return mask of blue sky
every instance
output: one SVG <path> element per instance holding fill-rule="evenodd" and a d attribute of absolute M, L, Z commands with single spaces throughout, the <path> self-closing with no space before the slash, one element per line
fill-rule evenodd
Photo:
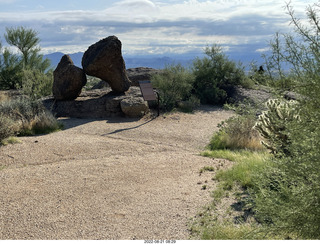
<path fill-rule="evenodd" d="M 143 55 L 153 55 L 184 54 L 197 55 L 202 52 L 205 45 L 220 44 L 228 51 L 247 52 L 261 53 L 267 49 L 269 40 L 276 31 L 288 32 L 290 19 L 284 8 L 286 2 L 282 0 L 187 0 L 183 1 L 171 0 L 92 0 L 88 1 L 72 0 L 0 0 L 0 38 L 5 45 L 3 34 L 6 27 L 22 26 L 35 29 L 41 38 L 41 48 L 44 53 L 60 52 L 71 53 L 87 50 L 88 46 L 107 36 L 116 35 L 122 42 L 124 54 Z M 292 0 L 291 3 L 297 15 L 303 17 L 307 6 L 316 2 L 316 0 Z"/>

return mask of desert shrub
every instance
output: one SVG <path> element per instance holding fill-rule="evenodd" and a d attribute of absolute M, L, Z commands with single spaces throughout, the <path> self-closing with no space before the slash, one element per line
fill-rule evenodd
<path fill-rule="evenodd" d="M 263 225 L 267 227 L 269 232 L 280 232 L 285 233 L 287 238 L 302 239 L 320 239 L 320 210 L 319 206 L 320 198 L 320 189 L 319 185 L 320 179 L 320 143 L 319 139 L 320 135 L 320 128 L 319 124 L 320 118 L 320 100 L 319 96 L 320 88 L 319 63 L 320 44 L 319 43 L 319 19 L 318 14 L 320 6 L 316 4 L 307 8 L 307 16 L 309 20 L 309 25 L 305 26 L 296 18 L 290 5 L 287 6 L 296 32 L 298 35 L 296 39 L 288 35 L 284 37 L 286 41 L 278 52 L 283 60 L 291 65 L 292 72 L 291 76 L 295 78 L 295 91 L 305 97 L 296 106 L 296 110 L 299 111 L 299 119 L 290 119 L 286 121 L 285 135 L 289 137 L 289 144 L 287 138 L 285 141 L 287 153 L 282 157 L 278 157 L 274 158 L 274 164 L 267 168 L 264 173 L 256 175 L 255 184 L 250 195 L 254 204 L 254 210 L 258 219 Z"/>
<path fill-rule="evenodd" d="M 154 87 L 159 90 L 161 107 L 166 110 L 169 111 L 177 107 L 178 107 L 179 102 L 181 107 L 186 106 L 189 108 L 198 104 L 198 100 L 197 100 L 191 96 L 192 86 L 194 79 L 193 74 L 187 69 L 182 66 L 183 65 L 177 64 L 179 65 L 171 65 L 166 67 L 160 74 L 156 74 L 152 76 L 151 81 Z M 190 104 L 184 104 L 180 102 L 187 102 Z"/>
<path fill-rule="evenodd" d="M 23 70 L 22 86 L 21 88 L 23 93 L 29 97 L 33 99 L 37 99 L 46 96 L 50 95 L 52 91 L 53 78 L 53 74 L 52 71 L 50 71 L 46 73 L 41 72 L 38 70 L 34 69 L 30 69 L 28 70 Z"/>
<path fill-rule="evenodd" d="M 236 116 L 229 119 L 225 121 L 219 125 L 220 128 L 218 132 L 214 134 L 209 144 L 209 148 L 212 150 L 223 149 L 242 149 L 259 150 L 263 148 L 260 142 L 261 138 L 258 132 L 254 127 L 256 120 L 255 116 L 251 114 L 248 115 Z"/>
<path fill-rule="evenodd" d="M 17 131 L 17 126 L 13 120 L 3 114 L 0 113 L 0 142 L 9 137 L 15 135 L 15 134 Z"/>
<path fill-rule="evenodd" d="M 50 112 L 45 109 L 41 102 L 29 99 L 25 97 L 22 97 L 17 99 L 7 101 L 0 103 L 0 111 L 2 123 L 6 123 L 7 125 L 4 130 L 8 132 L 3 132 L 4 138 L 10 136 L 14 134 L 21 135 L 32 135 L 36 134 L 47 133 L 58 130 L 62 128 L 62 126 Z"/>
<path fill-rule="evenodd" d="M 208 46 L 205 50 L 205 54 L 208 55 L 202 59 L 198 58 L 193 62 L 193 71 L 195 78 L 193 85 L 193 91 L 195 95 L 199 98 L 202 104 L 222 104 L 226 102 L 228 97 L 232 95 L 234 91 L 234 86 L 239 85 L 246 79 L 244 68 L 237 64 L 233 61 L 229 60 L 227 56 L 223 53 L 221 47 L 213 45 L 210 49 Z"/>
<path fill-rule="evenodd" d="M 187 100 L 178 102 L 177 105 L 178 109 L 183 112 L 188 113 L 195 111 L 193 110 L 200 106 L 200 101 L 196 96 L 192 95 Z"/>

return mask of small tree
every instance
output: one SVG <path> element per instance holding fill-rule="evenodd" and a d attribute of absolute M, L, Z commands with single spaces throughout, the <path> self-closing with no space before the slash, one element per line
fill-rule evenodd
<path fill-rule="evenodd" d="M 12 54 L 6 47 L 2 52 L 2 58 L 0 55 L 0 89 L 18 89 L 22 88 L 22 91 L 31 97 L 36 98 L 42 95 L 47 95 L 48 91 L 47 87 L 52 83 L 51 80 L 52 72 L 47 72 L 51 62 L 47 59 L 43 59 L 43 55 L 40 54 L 40 49 L 39 44 L 40 40 L 36 31 L 22 27 L 15 28 L 6 28 L 5 38 L 8 44 L 17 47 L 21 54 L 21 55 Z"/>
<path fill-rule="evenodd" d="M 40 49 L 37 47 L 40 41 L 40 40 L 37 36 L 37 32 L 31 29 L 26 29 L 23 27 L 19 27 L 17 28 L 6 28 L 6 34 L 4 35 L 7 42 L 10 45 L 17 47 L 22 54 L 24 67 L 27 67 L 29 63 L 29 56 L 30 58 L 32 52 L 34 52 L 38 53 Z"/>
<path fill-rule="evenodd" d="M 320 23 L 319 15 L 320 7 L 319 3 L 307 8 L 307 15 L 310 25 L 303 25 L 301 21 L 296 18 L 291 4 L 287 6 L 297 37 L 284 35 L 285 42 L 279 46 L 277 55 L 290 66 L 291 75 L 294 79 L 294 90 L 304 97 L 294 106 L 299 113 L 298 120 L 295 114 L 290 115 L 292 110 L 288 109 L 290 119 L 279 121 L 275 124 L 285 123 L 285 128 L 274 127 L 276 133 L 282 132 L 282 135 L 287 135 L 290 140 L 280 140 L 286 145 L 286 149 L 289 153 L 283 157 L 274 159 L 274 164 L 267 168 L 264 174 L 257 175 L 256 186 L 251 194 L 254 204 L 254 210 L 259 221 L 267 226 L 269 231 L 273 230 L 277 233 L 284 233 L 287 238 L 310 239 L 320 239 L 320 210 L 319 206 L 320 200 L 320 139 L 320 95 Z M 278 67 L 284 63 L 279 63 L 273 66 Z M 279 68 L 277 75 L 281 76 Z M 263 119 L 267 121 L 267 116 Z M 269 121 L 266 125 L 270 125 Z"/>
<path fill-rule="evenodd" d="M 14 54 L 13 54 L 7 49 L 6 48 L 2 51 L 0 46 L 0 52 L 2 55 L 0 54 L 0 89 L 15 89 L 17 85 L 17 84 L 21 83 L 22 74 L 21 72 L 22 68 L 21 63 L 18 56 Z"/>

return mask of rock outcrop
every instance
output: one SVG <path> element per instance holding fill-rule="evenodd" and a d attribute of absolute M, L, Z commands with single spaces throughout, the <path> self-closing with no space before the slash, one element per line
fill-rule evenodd
<path fill-rule="evenodd" d="M 81 68 L 75 66 L 69 55 L 64 55 L 61 59 L 57 67 L 53 72 L 54 80 L 52 89 L 53 95 L 56 100 L 74 100 L 80 95 L 82 87 L 86 84 L 87 80 L 86 76 L 84 72 Z"/>
<path fill-rule="evenodd" d="M 56 101 L 52 98 L 48 97 L 48 98 L 42 100 L 42 101 L 46 108 L 50 110 L 58 117 L 65 117 L 88 118 L 106 118 L 122 116 L 135 117 L 140 117 L 145 114 L 149 110 L 147 105 L 143 100 L 141 92 L 138 87 L 132 87 L 124 94 L 120 95 L 115 95 L 110 87 L 102 90 L 97 89 L 95 90 L 82 92 L 79 97 L 75 100 L 69 101 Z M 133 102 L 122 102 L 124 100 L 129 100 Z M 141 106 L 138 104 L 144 104 Z M 129 105 L 125 105 L 129 103 Z"/>
<path fill-rule="evenodd" d="M 139 81 L 150 81 L 152 76 L 152 75 L 161 73 L 162 72 L 161 70 L 145 67 L 136 67 L 138 68 L 133 68 L 127 69 L 127 74 L 129 78 L 132 83 L 132 86 L 139 86 Z"/>
<path fill-rule="evenodd" d="M 113 91 L 118 93 L 122 93 L 128 90 L 131 83 L 127 76 L 126 72 L 125 63 L 121 51 L 122 45 L 119 39 L 115 36 L 110 36 L 90 46 L 83 56 L 82 61 L 82 65 L 85 73 L 91 76 L 97 77 L 103 80 L 108 82 Z"/>

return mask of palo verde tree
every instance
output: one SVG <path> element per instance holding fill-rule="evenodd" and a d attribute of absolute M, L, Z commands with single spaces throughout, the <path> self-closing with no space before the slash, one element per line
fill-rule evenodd
<path fill-rule="evenodd" d="M 286 126 L 283 132 L 290 137 L 284 143 L 287 152 L 285 156 L 274 159 L 274 164 L 268 168 L 264 174 L 257 176 L 255 189 L 251 193 L 254 204 L 254 210 L 259 221 L 268 227 L 268 231 L 285 234 L 286 238 L 309 239 L 320 239 L 320 233 L 320 161 L 320 54 L 320 3 L 309 6 L 306 10 L 307 22 L 302 21 L 296 17 L 294 10 L 289 3 L 287 8 L 295 33 L 290 35 L 286 34 L 277 39 L 272 48 L 273 53 L 270 59 L 269 67 L 274 67 L 272 74 L 278 72 L 278 76 L 286 77 L 282 64 L 286 63 L 290 68 L 290 78 L 292 82 L 290 88 L 299 94 L 301 98 L 295 106 L 300 119 L 283 120 Z"/>
<path fill-rule="evenodd" d="M 22 27 L 15 28 L 6 28 L 6 33 L 4 36 L 7 43 L 12 46 L 17 48 L 20 54 L 11 53 L 7 47 L 2 52 L 0 63 L 0 89 L 15 89 L 20 88 L 29 95 L 37 97 L 50 94 L 50 83 L 52 83 L 52 72 L 47 72 L 51 62 L 47 59 L 44 59 L 40 52 L 40 45 L 39 47 L 40 40 L 36 31 Z M 39 89 L 43 92 L 36 94 L 32 91 L 40 91 L 36 87 L 40 85 L 42 87 L 46 87 L 49 89 Z M 29 76 L 32 72 L 33 76 Z M 47 83 L 49 84 L 42 84 Z"/>
<path fill-rule="evenodd" d="M 39 50 L 38 45 L 40 41 L 40 40 L 37 36 L 37 32 L 31 29 L 26 29 L 22 27 L 17 27 L 19 28 L 6 28 L 6 34 L 4 35 L 7 42 L 10 45 L 17 47 L 22 54 L 23 65 L 25 68 L 28 64 L 29 58 L 33 52 L 38 52 Z"/>
<path fill-rule="evenodd" d="M 18 56 L 12 53 L 6 48 L 2 48 L 1 44 L 0 46 L 0 89 L 15 89 L 17 84 L 22 80 L 22 67 L 21 62 Z"/>

